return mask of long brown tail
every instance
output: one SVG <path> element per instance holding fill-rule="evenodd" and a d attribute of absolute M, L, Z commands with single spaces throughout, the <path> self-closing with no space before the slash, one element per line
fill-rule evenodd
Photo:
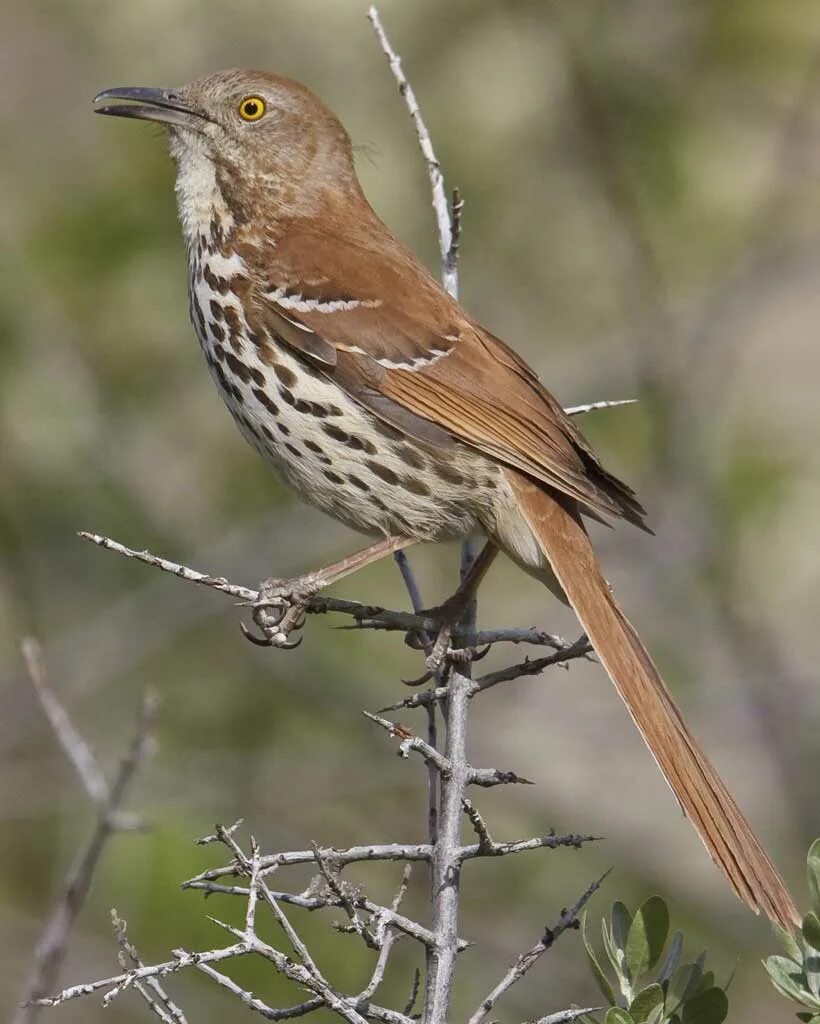
<path fill-rule="evenodd" d="M 757 913 L 761 910 L 773 921 L 789 931 L 801 921 L 787 888 L 724 784 L 683 721 L 682 716 L 644 646 L 612 596 L 573 500 L 554 497 L 516 472 L 508 470 L 509 481 L 518 498 L 521 510 L 606 670 L 667 781 L 710 854 L 739 898 Z"/>

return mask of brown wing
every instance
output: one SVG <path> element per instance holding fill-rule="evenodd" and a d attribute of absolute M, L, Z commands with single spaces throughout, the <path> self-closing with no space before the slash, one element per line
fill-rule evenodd
<path fill-rule="evenodd" d="M 540 383 L 530 367 L 502 342 L 471 320 L 406 248 L 377 221 L 357 239 L 295 229 L 285 234 L 257 281 L 254 298 L 266 328 L 317 365 L 358 401 L 407 433 L 440 443 L 452 436 L 508 466 L 514 467 L 578 500 L 590 516 L 620 516 L 645 529 L 644 512 L 631 489 L 606 471 L 569 417 Z"/>

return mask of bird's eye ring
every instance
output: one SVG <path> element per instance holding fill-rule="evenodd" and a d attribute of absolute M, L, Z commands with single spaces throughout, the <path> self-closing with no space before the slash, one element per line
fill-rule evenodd
<path fill-rule="evenodd" d="M 239 104 L 238 109 L 239 116 L 246 122 L 253 122 L 257 121 L 265 114 L 266 108 L 265 102 L 260 96 L 253 95 L 243 98 Z"/>

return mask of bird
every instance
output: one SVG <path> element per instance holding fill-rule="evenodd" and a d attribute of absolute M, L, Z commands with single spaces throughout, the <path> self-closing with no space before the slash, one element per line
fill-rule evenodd
<path fill-rule="evenodd" d="M 489 539 L 472 582 L 485 571 L 499 549 L 572 608 L 662 773 L 714 862 L 742 902 L 790 932 L 801 920 L 785 884 L 722 780 L 690 731 L 654 662 L 613 595 L 594 550 L 584 521 L 625 521 L 648 532 L 644 510 L 632 489 L 606 469 L 573 421 L 522 357 L 468 314 L 374 212 L 358 181 L 351 138 L 336 115 L 305 85 L 275 73 L 228 69 L 176 88 L 126 87 L 104 90 L 95 99 L 97 113 L 162 124 L 176 168 L 175 191 L 188 262 L 190 317 L 216 387 L 245 438 L 305 501 L 376 541 L 362 551 L 295 581 L 266 581 L 259 607 L 280 609 L 272 620 L 260 616 L 267 644 L 290 647 L 307 596 L 365 564 L 416 542 L 456 540 L 480 531 Z"/>

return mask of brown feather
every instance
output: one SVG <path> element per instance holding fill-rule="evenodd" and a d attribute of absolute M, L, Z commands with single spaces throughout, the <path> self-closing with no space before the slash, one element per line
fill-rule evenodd
<path fill-rule="evenodd" d="M 514 471 L 506 473 L 524 515 L 605 668 L 658 765 L 711 856 L 741 900 L 756 912 L 762 911 L 774 922 L 791 932 L 801 919 L 782 879 L 712 765 L 685 724 L 677 706 L 637 634 L 617 604 L 607 584 L 574 503 L 552 495 Z"/>

